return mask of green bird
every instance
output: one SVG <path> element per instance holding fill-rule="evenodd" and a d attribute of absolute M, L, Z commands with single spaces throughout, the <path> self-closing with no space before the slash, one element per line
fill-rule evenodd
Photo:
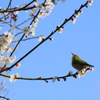
<path fill-rule="evenodd" d="M 87 68 L 88 67 L 94 67 L 94 66 L 89 64 L 83 60 L 78 56 L 77 55 L 72 53 L 72 66 L 79 71 L 80 71 Z"/>

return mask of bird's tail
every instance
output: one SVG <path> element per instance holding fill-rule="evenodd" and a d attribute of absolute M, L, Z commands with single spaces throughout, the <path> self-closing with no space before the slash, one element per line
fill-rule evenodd
<path fill-rule="evenodd" d="M 91 67 L 95 67 L 93 65 L 89 65 Z"/>

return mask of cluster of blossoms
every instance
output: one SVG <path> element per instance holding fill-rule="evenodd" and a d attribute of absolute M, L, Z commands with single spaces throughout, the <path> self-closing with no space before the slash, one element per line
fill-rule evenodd
<path fill-rule="evenodd" d="M 78 75 L 79 79 L 80 77 L 84 77 L 85 75 L 88 71 L 88 70 L 93 71 L 94 71 L 94 68 L 90 68 L 86 69 L 82 69 L 81 71 L 79 71 Z"/>
<path fill-rule="evenodd" d="M 71 70 L 69 73 L 69 75 L 75 77 L 73 78 L 77 78 L 84 77 L 86 73 L 90 71 L 94 71 L 94 68 L 90 67 L 89 68 L 83 69 L 79 71 L 74 74 L 73 73 Z"/>
<path fill-rule="evenodd" d="M 14 35 L 12 35 L 12 34 L 8 32 L 3 32 L 5 33 L 1 35 L 0 38 L 0 54 L 3 54 L 8 51 L 13 51 L 13 48 L 8 47 L 11 45 L 11 44 L 14 37 Z M 4 56 L 0 55 L 0 64 L 6 64 L 6 65 L 11 63 L 15 61 L 16 60 L 16 56 L 14 57 Z M 4 67 L 0 67 L 1 69 Z"/>
<path fill-rule="evenodd" d="M 94 68 L 86 68 L 88 69 L 83 69 L 78 72 L 78 78 L 86 76 L 84 75 L 89 71 L 87 70 L 94 71 Z"/>
<path fill-rule="evenodd" d="M 0 54 L 0 63 L 7 64 L 9 64 L 15 61 L 16 60 L 16 56 L 14 57 L 2 56 Z"/>
<path fill-rule="evenodd" d="M 53 10 L 54 6 L 54 3 L 50 2 L 53 0 L 48 0 L 43 4 L 38 4 L 35 0 L 34 5 L 35 6 L 37 7 L 35 9 L 34 7 L 30 13 L 30 16 L 34 16 L 35 12 L 36 14 L 38 10 L 41 10 L 37 16 L 35 18 L 33 22 L 35 24 L 31 25 L 29 26 L 31 27 L 24 27 L 23 29 L 23 33 L 25 33 L 25 37 L 28 37 L 30 35 L 35 35 L 35 28 L 36 28 L 39 21 L 38 18 L 43 18 L 50 14 L 52 8 Z M 40 38 L 42 37 L 38 37 Z M 41 39 L 39 39 L 39 40 L 40 40 Z"/>
<path fill-rule="evenodd" d="M 30 27 L 24 27 L 23 29 L 23 33 L 25 33 L 25 37 L 28 37 L 30 35 L 35 35 L 35 28 L 36 28 L 39 21 L 38 18 L 44 18 L 51 13 L 52 9 L 54 8 L 55 4 L 52 0 L 46 0 L 45 3 L 39 4 L 38 5 L 38 1 L 35 1 L 34 3 L 35 9 L 34 7 L 30 13 L 30 16 L 34 16 L 34 14 L 35 14 L 39 11 L 39 12 L 37 16 L 35 16 L 35 18 L 33 22 L 35 24 L 28 26 Z M 38 41 L 42 41 L 44 38 L 44 36 L 39 36 L 38 39 Z M 64 28 L 61 28 L 57 30 L 59 31 L 57 32 L 62 33 L 63 29 Z M 62 0 L 62 3 L 63 2 L 66 0 Z M 61 0 L 57 0 L 57 1 L 61 1 Z M 38 10 L 42 10 L 40 11 Z M 51 40 L 51 39 L 50 38 L 50 40 Z"/>
<path fill-rule="evenodd" d="M 23 33 L 25 33 L 25 37 L 28 37 L 30 35 L 35 35 L 35 29 L 37 26 L 36 25 L 32 26 L 30 24 L 30 27 L 24 27 L 23 29 Z"/>
<path fill-rule="evenodd" d="M 4 32 L 4 34 L 0 36 L 0 53 L 3 54 L 7 51 L 12 51 L 14 49 L 10 48 L 9 49 L 10 44 L 11 44 L 14 37 L 14 35 L 12 35 L 12 34 L 8 32 Z"/>
<path fill-rule="evenodd" d="M 34 5 L 37 7 L 33 9 L 32 10 L 30 14 L 30 16 L 34 16 L 34 15 L 38 10 L 38 9 L 42 10 L 38 13 L 40 14 L 36 17 L 43 18 L 44 18 L 51 13 L 51 9 L 53 9 L 55 5 L 53 4 L 55 3 L 51 2 L 51 0 L 47 0 L 44 4 L 39 4 L 36 2 L 34 2 Z"/>
<path fill-rule="evenodd" d="M 74 23 L 75 25 L 76 19 L 77 18 L 79 17 L 82 12 L 83 14 L 83 11 L 81 10 L 77 12 L 77 10 L 75 10 L 75 14 L 73 18 L 71 18 L 73 24 Z M 92 5 L 94 0 L 89 0 L 88 3 L 90 6 Z M 86 7 L 88 7 L 87 4 Z"/>
<path fill-rule="evenodd" d="M 72 71 L 69 72 L 68 76 L 73 76 L 74 78 L 78 78 L 86 76 L 84 75 L 89 71 L 87 70 L 94 71 L 94 68 L 86 68 L 88 69 L 83 69 L 77 73 L 75 74 L 74 75 Z M 59 77 L 55 76 L 52 78 L 52 82 L 55 82 L 56 80 L 60 81 Z M 66 81 L 66 77 L 63 77 L 63 80 Z"/>
<path fill-rule="evenodd" d="M 35 35 L 35 30 L 34 30 L 36 26 L 31 26 L 28 28 L 29 27 L 24 27 L 23 29 L 23 33 L 25 33 L 25 37 L 28 37 L 30 35 Z M 45 39 L 45 37 L 43 36 L 39 36 L 38 39 L 38 41 L 41 41 Z"/>

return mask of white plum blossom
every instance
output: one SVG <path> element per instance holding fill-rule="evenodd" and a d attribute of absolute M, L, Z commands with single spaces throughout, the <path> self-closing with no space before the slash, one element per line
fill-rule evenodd
<path fill-rule="evenodd" d="M 34 16 L 34 15 L 37 11 L 39 9 L 35 8 L 31 10 L 33 11 L 30 12 L 30 16 Z"/>
<path fill-rule="evenodd" d="M 46 10 L 46 15 L 48 15 L 53 11 L 49 10 L 47 12 Z"/>
<path fill-rule="evenodd" d="M 38 41 L 43 41 L 45 37 L 43 36 L 39 36 L 38 39 Z"/>
<path fill-rule="evenodd" d="M 35 4 L 33 5 L 38 6 L 38 3 L 36 2 L 33 3 Z"/>
<path fill-rule="evenodd" d="M 44 18 L 52 12 L 51 10 L 44 10 L 46 11 L 41 11 L 39 14 L 40 19 L 41 18 Z"/>
<path fill-rule="evenodd" d="M 43 18 L 45 18 L 47 16 L 45 12 L 46 11 L 42 11 L 40 12 L 38 17 Z"/>
<path fill-rule="evenodd" d="M 37 24 L 35 22 L 34 25 L 30 25 L 30 31 L 34 30 L 37 26 Z"/>
<path fill-rule="evenodd" d="M 90 4 L 88 5 L 92 6 L 92 5 L 94 1 L 95 0 L 91 0 L 87 2 Z"/>
<path fill-rule="evenodd" d="M 54 78 L 53 76 L 52 82 L 55 82 L 57 78 L 57 76 L 55 76 Z"/>
<path fill-rule="evenodd" d="M 55 5 L 52 3 L 50 3 L 49 6 L 50 9 L 53 9 Z"/>
<path fill-rule="evenodd" d="M 10 77 L 10 82 L 13 82 L 14 80 L 14 82 L 18 80 L 17 78 L 16 80 L 16 77 L 20 77 L 18 73 L 14 74 L 16 75 L 12 74 Z"/>
<path fill-rule="evenodd" d="M 13 73 L 10 77 L 10 82 L 13 82 L 15 79 L 15 75 Z"/>
<path fill-rule="evenodd" d="M 37 10 L 39 9 L 36 8 L 32 9 L 31 13 L 33 13 L 33 14 L 37 12 Z"/>
<path fill-rule="evenodd" d="M 7 31 L 8 32 L 4 32 L 4 35 L 7 36 L 8 39 L 12 40 L 14 37 L 14 35 L 13 35 Z"/>
<path fill-rule="evenodd" d="M 11 44 L 11 40 L 5 37 L 5 38 L 2 39 L 2 45 L 3 43 L 6 47 L 10 45 Z"/>
<path fill-rule="evenodd" d="M 87 71 L 86 69 L 81 69 L 83 70 L 79 71 L 78 76 L 79 77 L 84 77 Z"/>
<path fill-rule="evenodd" d="M 73 24 L 77 23 L 76 22 L 76 19 L 74 18 L 71 19 Z"/>
<path fill-rule="evenodd" d="M 7 50 L 5 51 L 9 52 L 14 50 L 14 48 L 11 48 L 9 47 L 5 49 Z"/>
<path fill-rule="evenodd" d="M 0 54 L 0 63 L 4 63 L 4 56 L 1 56 Z"/>
<path fill-rule="evenodd" d="M 16 55 L 15 57 L 11 57 L 5 56 L 4 59 L 5 64 L 8 64 L 14 62 L 16 59 Z"/>
<path fill-rule="evenodd" d="M 28 14 L 31 16 L 34 16 L 33 13 Z"/>
<path fill-rule="evenodd" d="M 51 2 L 52 0 L 46 0 L 46 4 L 52 3 Z"/>
<path fill-rule="evenodd" d="M 30 30 L 28 27 L 24 27 L 23 29 L 23 33 L 28 34 Z"/>
<path fill-rule="evenodd" d="M 36 19 L 33 21 L 35 24 L 38 24 L 39 21 L 38 18 L 34 18 Z"/>
<path fill-rule="evenodd" d="M 34 30 L 30 33 L 33 35 L 35 35 L 35 31 Z"/>
<path fill-rule="evenodd" d="M 5 53 L 7 48 L 1 48 L 1 49 L 0 53 L 3 54 Z"/>
<path fill-rule="evenodd" d="M 34 23 L 34 27 L 33 25 L 34 29 L 37 27 L 37 23 Z"/>
<path fill-rule="evenodd" d="M 30 25 L 29 29 L 28 27 L 25 27 L 23 30 L 24 34 L 25 32 L 25 38 L 27 36 L 28 37 L 30 35 L 35 35 L 35 28 L 37 27 L 37 23 L 34 23 L 34 25 Z"/>
<path fill-rule="evenodd" d="M 5 46 L 1 44 L 0 45 L 0 53 L 3 54 L 4 54 L 6 50 L 5 51 L 6 47 L 3 47 Z M 3 46 L 2 48 L 1 45 Z"/>

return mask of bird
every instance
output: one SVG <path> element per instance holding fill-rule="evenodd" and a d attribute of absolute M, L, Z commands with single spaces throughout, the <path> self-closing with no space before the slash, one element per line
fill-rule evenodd
<path fill-rule="evenodd" d="M 72 65 L 76 70 L 80 71 L 89 67 L 94 67 L 94 66 L 89 64 L 85 61 L 81 59 L 78 55 L 71 53 L 72 55 Z"/>

